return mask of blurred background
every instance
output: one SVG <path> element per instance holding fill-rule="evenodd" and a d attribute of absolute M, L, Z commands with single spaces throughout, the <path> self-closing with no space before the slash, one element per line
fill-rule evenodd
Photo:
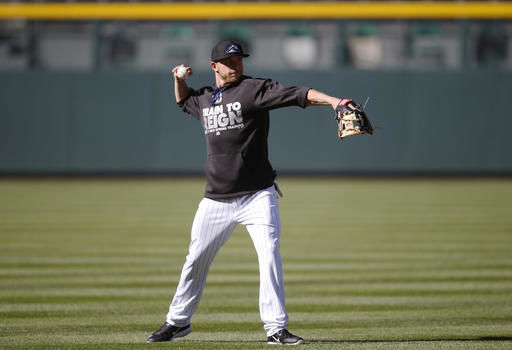
<path fill-rule="evenodd" d="M 365 135 L 338 141 L 332 110 L 327 107 L 281 109 L 273 112 L 269 140 L 271 162 L 280 173 L 364 174 L 512 175 L 512 142 L 508 134 L 512 127 L 512 17 L 510 7 L 492 16 L 461 16 L 449 11 L 436 18 L 426 17 L 403 2 L 406 14 L 367 18 L 336 13 L 323 18 L 302 14 L 296 18 L 278 19 L 235 17 L 226 20 L 219 14 L 236 1 L 222 3 L 209 19 L 179 18 L 113 19 L 89 16 L 52 19 L 47 14 L 25 15 L 9 13 L 9 5 L 45 5 L 47 1 L 2 1 L 0 9 L 0 174 L 201 174 L 205 156 L 203 135 L 200 124 L 180 111 L 174 101 L 170 68 L 181 63 L 192 67 L 195 73 L 189 80 L 189 86 L 198 87 L 214 83 L 209 64 L 210 49 L 220 39 L 229 38 L 241 41 L 251 56 L 245 62 L 246 74 L 259 77 L 271 77 L 287 85 L 309 86 L 335 96 L 352 98 L 362 103 L 369 97 L 367 111 L 376 129 L 374 136 Z M 82 3 L 78 1 L 59 1 L 62 6 Z M 385 1 L 363 1 L 368 7 Z M 462 7 L 476 2 L 456 1 Z M 508 2 L 488 1 L 489 6 Z M 128 1 L 135 6 L 146 2 Z M 97 1 L 104 4 L 120 1 Z"/>

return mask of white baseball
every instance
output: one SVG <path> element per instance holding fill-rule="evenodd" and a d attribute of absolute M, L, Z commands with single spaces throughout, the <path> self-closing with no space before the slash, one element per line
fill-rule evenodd
<path fill-rule="evenodd" d="M 181 79 L 186 79 L 188 76 L 189 75 L 187 69 L 185 67 L 181 66 L 182 67 L 179 67 L 176 73 L 177 77 Z"/>

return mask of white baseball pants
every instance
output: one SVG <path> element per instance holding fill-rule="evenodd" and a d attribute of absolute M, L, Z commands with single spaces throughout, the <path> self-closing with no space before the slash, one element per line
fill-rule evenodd
<path fill-rule="evenodd" d="M 279 243 L 281 230 L 277 196 L 273 186 L 253 194 L 230 199 L 216 200 L 204 198 L 200 203 L 193 222 L 188 256 L 182 270 L 181 278 L 167 316 L 167 322 L 177 326 L 184 326 L 189 324 L 192 316 L 198 307 L 209 269 L 217 252 L 228 239 L 238 224 L 242 224 L 246 226 L 254 244 L 258 256 L 260 275 L 260 295 L 259 299 L 260 313 L 267 336 L 287 327 L 288 317 L 285 307 L 285 298 L 282 268 Z"/>

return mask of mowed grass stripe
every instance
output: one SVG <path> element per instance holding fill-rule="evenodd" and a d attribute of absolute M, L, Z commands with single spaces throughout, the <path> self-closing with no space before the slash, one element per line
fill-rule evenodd
<path fill-rule="evenodd" d="M 342 313 L 312 313 L 308 311 L 301 312 L 292 310 L 290 314 L 294 317 L 293 324 L 300 323 L 304 324 L 308 323 L 313 326 L 328 323 L 338 324 L 342 323 L 349 327 L 352 322 L 359 322 L 359 326 L 369 325 L 373 322 L 392 322 L 387 327 L 410 322 L 421 323 L 427 321 L 438 321 L 449 322 L 453 319 L 470 321 L 475 319 L 490 320 L 501 320 L 505 323 L 510 323 L 508 316 L 509 308 L 501 309 L 498 305 L 488 308 L 481 304 L 471 309 L 467 308 L 467 304 L 456 304 L 451 307 L 445 304 L 444 307 L 431 307 L 426 304 L 423 310 L 404 307 L 402 310 L 347 310 Z M 84 318 L 82 312 L 88 309 L 74 305 L 67 305 L 67 309 L 77 311 L 77 313 L 59 314 L 43 318 L 35 317 L 32 323 L 39 328 L 59 326 L 101 326 L 109 324 L 115 324 L 119 327 L 128 327 L 144 325 L 152 327 L 155 318 L 150 314 L 140 314 L 144 306 L 130 303 L 131 309 L 116 305 L 112 307 L 106 307 L 97 303 L 96 305 L 89 305 L 89 310 L 98 311 L 108 309 L 109 313 L 105 313 L 101 319 Z M 257 306 L 249 312 L 209 312 L 206 307 L 201 306 L 202 310 L 194 318 L 195 323 L 260 323 Z M 27 320 L 21 317 L 11 319 L 9 324 L 4 327 L 23 327 Z M 150 302 L 150 309 L 159 305 Z M 119 315 L 127 315 L 121 320 Z M 489 311 L 494 313 L 490 316 Z"/>
<path fill-rule="evenodd" d="M 340 285 L 332 285 L 328 279 L 301 279 L 287 282 L 287 290 L 291 293 L 300 295 L 300 290 L 307 292 L 313 292 L 319 288 L 327 294 L 331 293 L 343 295 L 349 294 L 354 295 L 376 295 L 383 294 L 416 295 L 421 294 L 425 295 L 440 294 L 482 294 L 504 293 L 512 291 L 512 284 L 508 281 L 497 281 L 490 282 L 486 281 L 442 282 L 358 282 L 340 283 Z M 32 290 L 19 290 L 18 298 L 25 295 L 65 296 L 70 295 L 77 297 L 82 296 L 98 296 L 107 295 L 111 297 L 136 295 L 147 296 L 147 291 L 151 290 L 157 293 L 164 288 L 173 288 L 175 284 L 164 282 L 156 284 L 129 285 L 125 287 L 124 285 L 103 287 L 92 284 L 88 286 L 70 287 L 50 287 Z M 223 288 L 258 288 L 259 284 L 257 280 L 239 282 L 231 280 L 227 281 L 207 282 L 208 289 Z M 9 292 L 0 291 L 0 302 L 5 296 L 9 299 Z"/>
<path fill-rule="evenodd" d="M 512 347 L 512 259 L 509 253 L 512 239 L 512 182 L 500 180 L 436 180 L 284 179 L 279 182 L 286 195 L 280 200 L 283 225 L 281 242 L 291 329 L 306 337 L 310 349 L 337 349 L 344 348 L 495 349 Z M 144 338 L 161 324 L 177 282 L 188 244 L 191 221 L 204 187 L 201 179 L 160 179 L 120 181 L 0 181 L 0 238 L 0 348 L 145 349 Z M 219 254 L 212 267 L 202 302 L 194 319 L 194 333 L 172 345 L 181 349 L 214 349 L 267 348 L 258 312 L 258 266 L 252 243 L 243 228 L 238 228 Z M 151 347 L 168 348 L 166 344 Z"/>
<path fill-rule="evenodd" d="M 469 271 L 452 271 L 437 275 L 433 273 L 416 273 L 406 272 L 402 274 L 386 273 L 385 277 L 382 273 L 367 273 L 360 275 L 352 273 L 347 273 L 334 277 L 328 273 L 306 274 L 299 272 L 286 272 L 286 279 L 288 284 L 299 283 L 319 283 L 326 280 L 335 283 L 362 283 L 375 284 L 392 283 L 414 285 L 418 283 L 424 283 L 451 284 L 468 282 L 482 284 L 486 283 L 503 282 L 510 283 L 511 275 L 510 271 L 491 270 L 479 271 Z M 84 276 L 94 277 L 94 273 L 90 271 L 87 275 L 76 276 L 76 273 L 56 276 L 34 274 L 14 277 L 9 279 L 4 278 L 0 287 L 0 296 L 3 289 L 11 290 L 11 288 L 29 289 L 37 287 L 41 289 L 76 288 L 93 287 L 98 288 L 130 288 L 167 287 L 171 284 L 177 284 L 179 276 L 175 274 L 168 274 L 166 278 L 162 278 L 161 275 L 144 275 L 132 273 L 124 276 L 117 276 L 103 273 L 96 275 L 94 283 L 89 280 L 84 280 Z M 244 273 L 229 274 L 228 272 L 219 273 L 211 272 L 210 285 L 218 282 L 227 283 L 239 282 L 249 284 L 260 281 L 255 271 L 248 271 Z"/>

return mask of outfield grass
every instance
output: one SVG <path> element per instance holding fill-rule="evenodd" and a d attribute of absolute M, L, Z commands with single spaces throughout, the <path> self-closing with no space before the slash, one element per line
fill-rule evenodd
<path fill-rule="evenodd" d="M 281 242 L 291 331 L 307 339 L 306 349 L 512 349 L 512 180 L 330 179 L 299 179 L 285 178 L 279 181 L 285 197 L 280 200 L 283 228 Z M 249 236 L 239 227 L 217 257 L 212 267 L 200 307 L 193 319 L 194 333 L 171 344 L 145 344 L 146 337 L 161 325 L 177 283 L 188 245 L 190 225 L 204 187 L 202 179 L 76 180 L 3 180 L 0 185 L 0 349 L 268 349 L 258 312 L 258 266 Z"/>

